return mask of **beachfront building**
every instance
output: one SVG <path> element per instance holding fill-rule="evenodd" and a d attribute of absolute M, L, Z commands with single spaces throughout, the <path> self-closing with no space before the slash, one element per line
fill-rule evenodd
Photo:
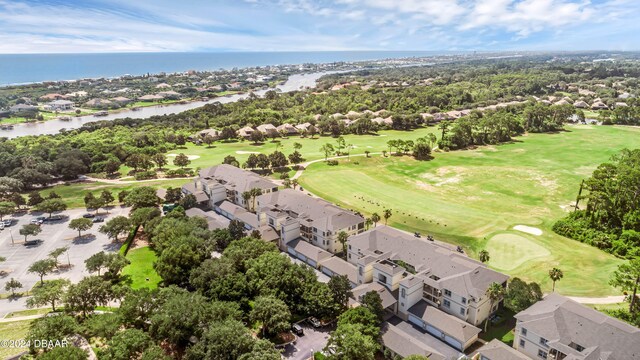
<path fill-rule="evenodd" d="M 568 298 L 552 292 L 543 299 L 515 316 L 516 320 L 515 336 L 513 347 L 521 353 L 526 355 L 533 359 L 566 360 L 627 360 L 640 359 L 640 329 L 606 315 L 600 312 L 582 305 Z"/>
<path fill-rule="evenodd" d="M 252 172 L 225 164 L 215 166 L 200 170 L 199 175 L 192 183 L 186 184 L 182 187 L 183 194 L 193 194 L 199 202 L 209 209 L 214 209 L 220 205 L 225 200 L 249 210 L 253 212 L 255 197 L 245 199 L 243 193 L 254 189 L 258 189 L 264 194 L 268 194 L 273 192 L 277 192 L 278 188 L 277 184 Z"/>
<path fill-rule="evenodd" d="M 468 257 L 449 244 L 426 240 L 387 226 L 378 226 L 373 229 L 349 238 L 347 260 L 358 268 L 358 284 L 377 282 L 398 295 L 398 316 L 422 327 L 428 327 L 426 319 L 430 307 L 436 308 L 470 324 L 478 326 L 499 308 L 499 302 L 492 304 L 486 294 L 488 287 L 495 282 L 506 288 L 508 276 L 490 269 L 480 262 Z"/>
<path fill-rule="evenodd" d="M 342 245 L 338 240 L 338 234 L 343 231 L 350 235 L 354 235 L 364 231 L 364 218 L 350 211 L 343 209 L 324 200 L 315 198 L 293 189 L 285 189 L 280 191 L 266 193 L 258 197 L 256 210 L 261 224 L 269 225 L 280 234 L 280 241 L 279 246 L 281 250 L 286 251 L 292 249 L 292 245 L 305 241 L 329 253 L 342 252 Z"/>

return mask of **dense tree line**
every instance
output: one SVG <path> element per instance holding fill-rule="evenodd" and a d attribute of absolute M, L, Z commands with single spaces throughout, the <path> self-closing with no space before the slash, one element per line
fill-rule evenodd
<path fill-rule="evenodd" d="M 576 204 L 576 209 L 566 217 L 554 224 L 553 230 L 559 234 L 584 242 L 620 256 L 631 258 L 640 256 L 640 149 L 633 150 L 623 150 L 620 154 L 613 156 L 610 162 L 601 164 L 581 186 Z"/>

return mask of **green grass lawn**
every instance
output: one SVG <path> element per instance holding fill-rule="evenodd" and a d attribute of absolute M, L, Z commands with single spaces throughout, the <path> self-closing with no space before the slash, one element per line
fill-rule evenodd
<path fill-rule="evenodd" d="M 488 249 L 491 257 L 490 266 L 511 275 L 539 282 L 546 292 L 552 287 L 547 275 L 549 268 L 558 267 L 564 271 L 564 279 L 557 283 L 557 291 L 565 295 L 586 296 L 599 296 L 620 294 L 608 284 L 611 274 L 622 261 L 593 247 L 557 235 L 550 230 L 554 222 L 565 215 L 575 200 L 580 181 L 589 176 L 596 167 L 621 149 L 638 147 L 640 129 L 628 127 L 568 126 L 566 132 L 555 134 L 532 134 L 518 138 L 515 142 L 498 146 L 486 146 L 474 150 L 436 153 L 433 161 L 419 162 L 409 157 L 384 158 L 377 156 L 350 161 L 342 160 L 338 166 L 328 166 L 323 162 L 310 165 L 300 180 L 301 185 L 315 194 L 346 207 L 358 210 L 367 215 L 390 207 L 394 214 L 389 220 L 391 225 L 407 230 L 433 234 L 436 238 L 462 245 L 474 257 L 480 249 Z M 542 235 L 534 235 L 514 230 L 515 225 L 526 225 L 542 229 Z M 379 143 L 372 151 L 383 150 Z"/>
<path fill-rule="evenodd" d="M 502 319 L 497 323 L 495 325 L 490 323 L 487 328 L 487 333 L 483 332 L 480 334 L 480 338 L 488 342 L 496 338 L 501 341 L 510 346 L 512 346 L 514 338 L 514 334 L 513 329 L 515 328 L 515 324 L 514 313 L 506 309 L 501 309 L 498 314 Z M 484 323 L 478 326 L 478 327 L 484 330 Z"/>
<path fill-rule="evenodd" d="M 141 248 L 133 249 L 129 251 L 126 257 L 131 263 L 123 269 L 122 274 L 131 276 L 132 283 L 131 287 L 134 289 L 138 289 L 146 287 L 150 289 L 155 289 L 162 280 L 153 268 L 153 264 L 158 256 L 148 247 L 143 247 Z"/>
<path fill-rule="evenodd" d="M 24 339 L 27 334 L 30 325 L 33 320 L 23 320 L 25 321 L 4 322 L 0 324 L 0 339 L 9 340 L 15 340 Z M 4 359 L 21 353 L 28 350 L 28 348 L 20 348 L 0 347 L 0 359 Z"/>
<path fill-rule="evenodd" d="M 241 141 L 229 143 L 215 142 L 211 147 L 189 143 L 182 148 L 169 151 L 169 154 L 183 153 L 197 158 L 193 159 L 189 167 L 194 168 L 203 168 L 220 164 L 227 155 L 235 156 L 241 164 L 245 162 L 251 152 L 269 154 L 276 150 L 277 144 L 268 139 L 263 144 L 255 145 L 250 141 Z M 351 155 L 364 154 L 367 150 L 373 153 L 388 150 L 386 143 L 392 139 L 414 140 L 430 133 L 439 133 L 435 127 L 427 127 L 408 132 L 402 131 L 381 131 L 376 135 L 344 135 L 346 143 L 354 146 L 350 153 Z M 302 144 L 301 154 L 306 161 L 324 159 L 324 154 L 319 149 L 326 143 L 331 143 L 335 148 L 337 139 L 330 137 L 300 138 L 298 135 L 287 138 L 279 138 L 280 144 L 279 150 L 288 155 L 294 151 L 293 146 L 296 142 Z M 169 168 L 178 168 L 172 164 L 173 156 L 169 156 Z"/>
<path fill-rule="evenodd" d="M 5 316 L 5 319 L 12 318 L 28 316 L 46 314 L 52 311 L 52 309 L 50 308 L 41 308 L 37 309 L 30 309 L 18 311 L 10 313 Z"/>
<path fill-rule="evenodd" d="M 154 188 L 158 188 L 179 187 L 192 180 L 188 179 L 174 179 L 170 180 L 163 180 L 143 182 L 118 184 L 118 183 L 95 182 L 91 183 L 74 183 L 67 185 L 57 185 L 41 191 L 41 196 L 46 197 L 52 190 L 61 196 L 69 208 L 79 208 L 84 207 L 84 196 L 88 191 L 92 191 L 96 196 L 105 189 L 111 190 L 116 198 L 119 191 L 125 190 L 129 191 L 136 187 L 145 186 L 150 186 Z"/>

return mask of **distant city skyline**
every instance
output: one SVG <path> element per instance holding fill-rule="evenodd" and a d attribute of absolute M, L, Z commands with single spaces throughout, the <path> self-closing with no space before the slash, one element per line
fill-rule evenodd
<path fill-rule="evenodd" d="M 640 1 L 634 0 L 338 0 L 223 0 L 217 1 L 195 0 L 180 2 L 165 0 L 142 1 L 106 0 L 71 1 L 57 0 L 0 0 L 0 53 L 163 52 L 274 51 L 416 50 L 422 51 L 592 50 L 634 51 L 640 49 L 640 16 Z"/>

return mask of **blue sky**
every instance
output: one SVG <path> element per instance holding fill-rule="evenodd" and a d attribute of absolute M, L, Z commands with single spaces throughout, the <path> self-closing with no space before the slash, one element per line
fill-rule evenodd
<path fill-rule="evenodd" d="M 236 0 L 91 0 L 73 1 L 51 0 L 0 0 L 0 53 L 146 52 L 155 51 L 302 51 L 345 50 L 564 50 L 640 50 L 640 0 Z"/>

